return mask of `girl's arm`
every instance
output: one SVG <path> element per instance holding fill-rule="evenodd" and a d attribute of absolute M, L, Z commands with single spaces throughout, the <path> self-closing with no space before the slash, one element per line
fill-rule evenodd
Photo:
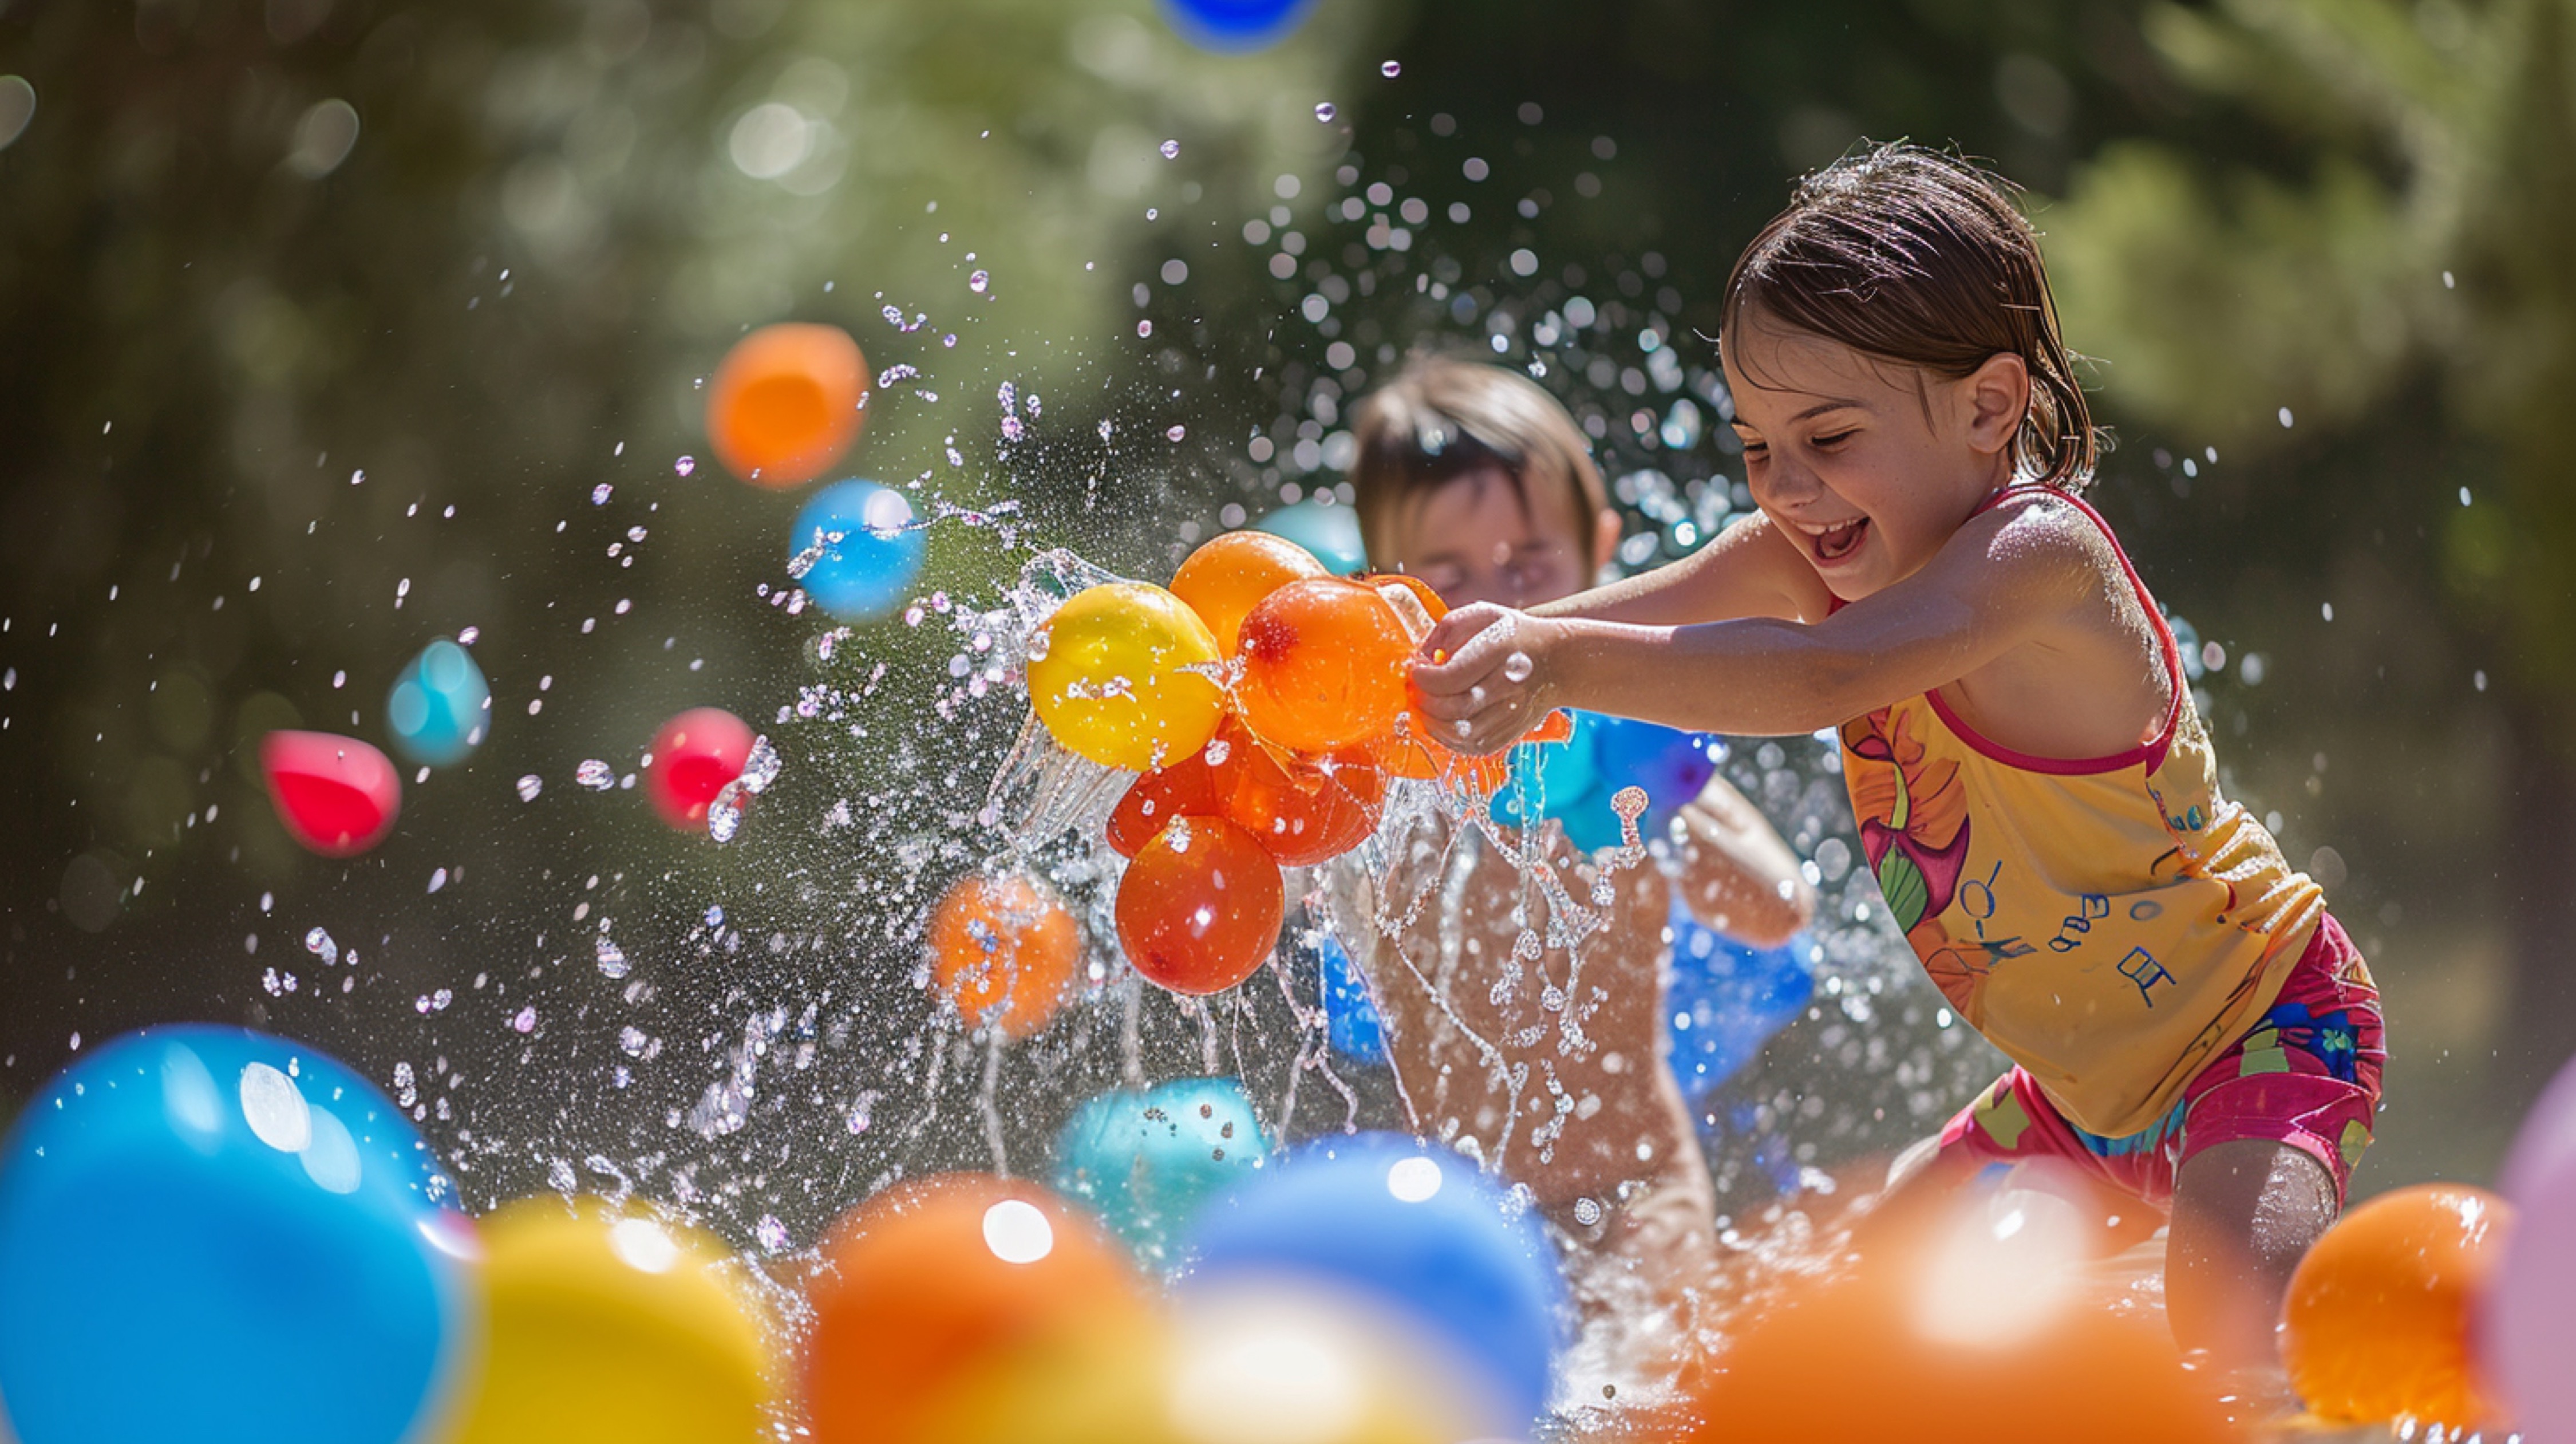
<path fill-rule="evenodd" d="M 1453 611 L 1427 637 L 1413 673 L 1423 712 L 1448 731 L 1447 745 L 1473 754 L 1510 745 L 1552 706 L 1576 706 L 1687 729 L 1742 735 L 1786 735 L 1813 732 L 1958 679 L 2022 644 L 2048 637 L 2089 592 L 2100 594 L 2099 543 L 2042 507 L 1975 517 L 1914 574 L 1813 624 L 1761 616 L 1685 625 L 1653 625 L 1535 616 L 1482 604 Z"/>
<path fill-rule="evenodd" d="M 1830 597 L 1816 572 L 1765 515 L 1758 513 L 1736 522 L 1686 559 L 1533 609 L 1533 616 L 1666 626 L 1744 617 L 1799 618 L 1822 617 Z"/>

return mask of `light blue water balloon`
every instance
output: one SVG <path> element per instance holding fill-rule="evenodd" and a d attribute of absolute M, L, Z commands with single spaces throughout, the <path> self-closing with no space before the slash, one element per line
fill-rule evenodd
<path fill-rule="evenodd" d="M 466 648 L 444 637 L 431 643 L 398 673 L 387 700 L 387 726 L 394 748 L 415 763 L 436 767 L 451 766 L 465 761 L 488 736 L 491 718 L 491 694 L 487 679 Z"/>
<path fill-rule="evenodd" d="M 800 557 L 811 564 L 797 582 L 812 599 L 840 621 L 864 621 L 885 615 L 902 602 L 921 572 L 927 547 L 925 534 L 914 526 L 914 511 L 901 493 L 865 480 L 846 480 L 821 489 L 799 510 L 790 534 L 791 573 Z"/>
<path fill-rule="evenodd" d="M 1141 1093 L 1122 1090 L 1095 1097 L 1078 1110 L 1060 1135 L 1054 1180 L 1057 1191 L 1086 1204 L 1150 1266 L 1164 1267 L 1173 1261 L 1173 1240 L 1209 1199 L 1261 1166 L 1268 1151 L 1267 1139 L 1241 1085 L 1229 1077 L 1176 1080 Z"/>
<path fill-rule="evenodd" d="M 1256 529 L 1296 542 L 1312 554 L 1332 573 L 1346 577 L 1367 570 L 1367 560 L 1356 513 L 1351 507 L 1339 505 L 1326 506 L 1309 499 L 1276 510 L 1254 523 Z"/>

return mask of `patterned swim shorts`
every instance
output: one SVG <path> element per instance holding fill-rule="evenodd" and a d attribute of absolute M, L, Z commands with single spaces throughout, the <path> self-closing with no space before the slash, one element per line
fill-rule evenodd
<path fill-rule="evenodd" d="M 2016 1066 L 1952 1119 L 1942 1134 L 1941 1149 L 1996 1163 L 2043 1156 L 2072 1160 L 2125 1191 L 2162 1207 L 2170 1203 L 2177 1171 L 2187 1159 L 2220 1143 L 2249 1139 L 2287 1144 L 2316 1158 L 2334 1179 L 2339 1200 L 2371 1136 L 2385 1058 L 2379 995 L 2365 963 L 2336 919 L 2324 916 L 2271 1008 L 2247 1035 L 2192 1079 L 2171 1113 L 2139 1134 L 2110 1139 L 2082 1131 L 2065 1120 L 2024 1070 Z"/>

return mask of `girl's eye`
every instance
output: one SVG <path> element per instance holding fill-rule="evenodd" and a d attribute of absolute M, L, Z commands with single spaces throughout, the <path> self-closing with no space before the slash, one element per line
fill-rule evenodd
<path fill-rule="evenodd" d="M 1815 437 L 1811 443 L 1815 447 L 1828 449 L 1848 439 L 1853 433 L 1853 429 L 1847 429 L 1843 431 Z"/>

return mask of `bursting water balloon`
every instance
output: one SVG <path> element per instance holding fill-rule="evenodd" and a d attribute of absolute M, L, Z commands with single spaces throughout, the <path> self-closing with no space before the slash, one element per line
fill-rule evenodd
<path fill-rule="evenodd" d="M 237 1027 L 177 1026 L 135 1032 L 94 1050 L 29 1103 L 0 1161 L 0 1407 L 22 1444 L 393 1444 L 427 1435 L 474 1362 L 481 1304 L 473 1226 L 446 1204 L 452 1194 L 425 1142 L 393 1104 L 356 1074 L 315 1049 Z"/>
<path fill-rule="evenodd" d="M 843 621 L 864 621 L 883 616 L 899 605 L 919 578 L 927 549 L 926 534 L 915 527 L 913 509 L 900 492 L 865 481 L 851 479 L 821 489 L 800 508 L 789 534 L 790 573 L 804 564 L 798 583 L 826 612 Z"/>
<path fill-rule="evenodd" d="M 929 934 L 933 980 L 971 1027 L 988 1023 L 1006 1037 L 1027 1037 L 1046 1026 L 1072 991 L 1079 973 L 1082 938 L 1079 923 L 1045 883 L 1025 873 L 963 878 L 949 890 L 932 917 Z"/>
<path fill-rule="evenodd" d="M 1292 582 L 1274 590 L 1249 612 L 1243 623 L 1237 700 L 1246 724 L 1263 739 L 1303 752 L 1321 754 L 1360 744 L 1374 745 L 1390 734 L 1407 701 L 1406 665 L 1413 647 L 1398 614 L 1374 589 L 1331 578 Z"/>
<path fill-rule="evenodd" d="M 417 764 L 435 767 L 453 766 L 466 760 L 486 738 L 491 722 L 491 693 L 487 679 L 468 651 L 453 641 L 443 638 L 430 643 L 398 674 L 387 700 L 387 724 L 395 749 Z"/>

